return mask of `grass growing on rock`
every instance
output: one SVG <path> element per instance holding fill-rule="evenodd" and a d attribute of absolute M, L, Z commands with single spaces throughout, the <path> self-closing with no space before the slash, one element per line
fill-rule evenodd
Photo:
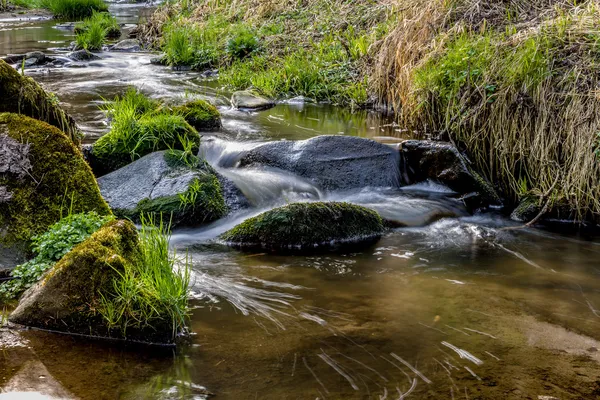
<path fill-rule="evenodd" d="M 189 311 L 188 304 L 190 277 L 190 263 L 188 258 L 179 261 L 177 256 L 169 250 L 170 231 L 168 226 L 164 225 L 162 219 L 142 218 L 142 227 L 139 233 L 139 256 L 132 262 L 123 264 L 123 269 L 114 280 L 112 286 L 101 291 L 101 303 L 98 309 L 109 330 L 119 330 L 126 338 L 129 330 L 140 331 L 153 330 L 171 333 L 170 342 L 184 329 Z"/>
<path fill-rule="evenodd" d="M 236 247 L 247 248 L 262 248 L 272 250 L 309 250 L 321 247 L 329 247 L 345 243 L 360 242 L 381 236 L 383 230 L 382 219 L 376 212 L 360 206 L 347 203 L 329 202 L 331 203 L 315 202 L 313 203 L 295 203 L 271 210 L 249 219 L 221 235 L 221 239 Z"/>
<path fill-rule="evenodd" d="M 121 34 L 120 28 L 115 18 L 108 13 L 100 12 L 94 12 L 91 17 L 86 19 L 75 26 L 76 39 L 77 47 L 91 51 L 97 51 L 101 50 L 103 45 L 106 41 L 106 39 L 119 38 Z"/>
<path fill-rule="evenodd" d="M 0 285 L 0 299 L 11 299 L 16 297 L 39 280 L 45 271 L 49 269 L 76 245 L 84 241 L 106 223 L 114 219 L 113 215 L 101 216 L 94 212 L 69 215 L 49 227 L 48 231 L 40 235 L 34 236 L 31 241 L 32 249 L 35 257 L 29 261 L 16 267 L 10 273 L 15 279 Z"/>
<path fill-rule="evenodd" d="M 96 12 L 108 12 L 108 7 L 103 0 L 41 0 L 40 4 L 42 8 L 48 9 L 49 11 L 53 13 L 54 17 L 59 18 L 75 20 L 79 20 L 91 17 Z"/>
<path fill-rule="evenodd" d="M 198 151 L 200 142 L 200 137 L 197 131 L 187 123 L 183 116 L 173 113 L 163 106 L 161 102 L 151 99 L 135 89 L 130 88 L 122 97 L 118 97 L 105 108 L 108 115 L 112 120 L 110 132 L 99 139 L 93 147 L 93 154 L 105 167 L 109 172 L 119 168 L 145 155 L 155 151 L 171 149 L 188 149 L 194 153 Z"/>
<path fill-rule="evenodd" d="M 195 100 L 182 105 L 171 108 L 173 113 L 183 116 L 186 121 L 192 126 L 199 131 L 206 130 L 212 130 L 219 129 L 221 126 L 220 114 L 216 107 L 209 103 L 203 100 Z"/>

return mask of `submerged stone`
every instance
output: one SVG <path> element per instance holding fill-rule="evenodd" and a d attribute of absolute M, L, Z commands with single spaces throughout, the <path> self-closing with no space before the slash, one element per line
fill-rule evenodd
<path fill-rule="evenodd" d="M 198 131 L 211 131 L 218 130 L 221 126 L 220 114 L 216 107 L 204 100 L 195 100 L 176 107 L 171 108 L 173 112 L 182 115 L 188 123 Z"/>
<path fill-rule="evenodd" d="M 313 203 L 295 203 L 268 211 L 247 220 L 221 235 L 221 239 L 233 247 L 244 249 L 261 249 L 271 251 L 301 251 L 330 250 L 344 247 L 350 243 L 354 246 L 362 244 L 371 244 L 382 235 L 384 229 L 381 217 L 374 211 L 361 206 L 338 202 L 315 202 Z"/>
<path fill-rule="evenodd" d="M 263 97 L 249 90 L 242 91 L 238 91 L 233 93 L 231 100 L 232 106 L 237 109 L 257 110 L 265 110 L 271 108 L 275 106 L 275 102 L 269 99 Z"/>
<path fill-rule="evenodd" d="M 223 216 L 227 210 L 219 182 L 215 174 L 208 167 L 202 166 L 194 155 L 186 160 L 183 152 L 173 151 L 163 151 L 150 154 L 118 170 L 98 179 L 98 183 L 102 194 L 116 215 L 138 220 L 141 213 L 163 213 L 167 221 L 171 218 L 172 225 L 195 225 L 215 220 Z"/>
<path fill-rule="evenodd" d="M 22 115 L 3 113 L 0 117 L 0 186 L 2 193 L 0 204 L 0 242 L 10 244 L 28 242 L 32 236 L 44 232 L 70 210 L 77 212 L 95 211 L 101 215 L 110 214 L 110 210 L 102 198 L 94 176 L 79 150 L 63 132 L 48 124 Z"/>
<path fill-rule="evenodd" d="M 263 165 L 278 168 L 295 174 L 311 181 L 321 189 L 330 190 L 342 190 L 369 187 L 399 187 L 399 169 L 398 153 L 395 149 L 372 140 L 348 136 L 332 136 L 320 136 L 300 141 L 284 141 L 268 142 L 249 151 L 238 161 L 241 167 L 254 165 L 259 166 Z"/>
<path fill-rule="evenodd" d="M 60 129 L 75 141 L 79 141 L 82 134 L 72 118 L 59 107 L 58 103 L 58 99 L 54 96 L 45 92 L 33 79 L 22 75 L 16 70 L 4 61 L 0 60 L 0 112 L 11 112 L 26 115 L 48 123 Z"/>
<path fill-rule="evenodd" d="M 80 49 L 82 50 L 77 50 L 70 53 L 67 56 L 70 60 L 75 61 L 87 61 L 98 60 L 102 58 L 84 49 Z"/>
<path fill-rule="evenodd" d="M 109 337 L 111 333 L 107 328 L 101 316 L 95 311 L 101 303 L 100 292 L 112 289 L 114 281 L 123 270 L 126 263 L 135 263 L 139 255 L 139 243 L 136 228 L 131 222 L 120 220 L 109 222 L 85 241 L 77 246 L 56 264 L 33 286 L 24 293 L 17 307 L 9 317 L 10 321 L 22 325 L 65 332 Z"/>
<path fill-rule="evenodd" d="M 135 39 L 126 39 L 117 43 L 109 48 L 110 51 L 125 52 L 138 52 L 142 50 L 141 44 L 140 44 L 139 40 Z"/>

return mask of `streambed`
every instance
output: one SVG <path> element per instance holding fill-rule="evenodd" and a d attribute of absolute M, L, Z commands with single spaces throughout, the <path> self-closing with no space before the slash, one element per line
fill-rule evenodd
<path fill-rule="evenodd" d="M 327 192 L 297 177 L 272 171 L 228 168 L 221 160 L 267 140 L 304 139 L 323 134 L 355 135 L 392 143 L 408 135 L 387 118 L 367 111 L 353 112 L 327 105 L 288 103 L 258 114 L 230 110 L 228 96 L 215 80 L 207 80 L 196 74 L 150 65 L 150 53 L 103 53 L 102 59 L 82 68 L 26 70 L 28 74 L 53 91 L 92 141 L 108 130 L 98 105 L 133 84 L 149 95 L 166 99 L 193 94 L 203 96 L 220 107 L 224 126 L 202 149 L 209 162 L 240 186 L 254 206 L 204 227 L 175 230 L 172 243 L 179 255 L 188 250 L 194 264 L 191 339 L 176 350 L 130 346 L 33 331 L 0 331 L 0 398 L 15 398 L 21 392 L 54 398 L 109 399 L 203 399 L 211 392 L 219 399 L 585 399 L 600 397 L 600 238 L 532 229 L 506 230 L 513 223 L 493 214 L 470 216 L 438 185 L 422 184 L 398 190 Z M 341 255 L 291 256 L 240 253 L 213 243 L 215 236 L 247 217 L 291 200 L 341 200 L 368 205 L 410 223 L 411 227 L 394 229 L 369 249 Z M 71 31 L 56 28 L 56 20 L 0 22 L 0 55 L 35 50 L 57 53 L 73 39 Z M 132 23 L 149 10 L 144 5 L 114 4 L 110 8 L 122 23 Z"/>

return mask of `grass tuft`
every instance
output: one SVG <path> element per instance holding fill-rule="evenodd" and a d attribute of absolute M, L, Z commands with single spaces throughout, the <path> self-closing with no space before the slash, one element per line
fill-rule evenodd
<path fill-rule="evenodd" d="M 41 0 L 40 4 L 42 8 L 46 8 L 53 13 L 54 17 L 67 19 L 78 20 L 91 17 L 96 12 L 108 12 L 108 7 L 103 0 Z"/>
<path fill-rule="evenodd" d="M 188 303 L 191 268 L 191 260 L 186 256 L 180 260 L 175 253 L 171 253 L 169 249 L 170 231 L 169 226 L 163 223 L 162 218 L 156 219 L 151 216 L 141 217 L 142 226 L 139 235 L 140 258 L 132 263 L 126 263 L 124 269 L 114 281 L 112 288 L 101 293 L 101 304 L 98 310 L 110 330 L 117 329 L 127 338 L 127 330 L 142 330 L 150 328 L 161 330 L 167 327 L 172 331 L 172 339 L 185 328 L 189 312 Z"/>

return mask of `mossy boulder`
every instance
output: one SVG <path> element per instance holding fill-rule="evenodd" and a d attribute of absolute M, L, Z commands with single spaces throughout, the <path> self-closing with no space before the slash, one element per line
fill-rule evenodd
<path fill-rule="evenodd" d="M 123 271 L 125 264 L 137 262 L 140 250 L 137 232 L 134 225 L 129 221 L 120 220 L 107 223 L 90 237 L 67 254 L 34 285 L 23 294 L 17 307 L 9 317 L 10 321 L 22 325 L 71 333 L 105 336 L 112 336 L 101 316 L 95 311 L 100 305 L 100 293 L 110 291 L 113 286 L 113 281 L 119 277 L 119 272 Z"/>
<path fill-rule="evenodd" d="M 119 170 L 97 179 L 102 194 L 116 215 L 138 220 L 142 213 L 164 214 L 165 218 L 171 217 L 172 225 L 196 225 L 218 219 L 226 213 L 227 209 L 218 179 L 212 169 L 196 157 L 180 151 L 172 150 L 149 154 Z"/>
<path fill-rule="evenodd" d="M 45 122 L 58 128 L 64 132 L 74 141 L 79 142 L 82 134 L 72 117 L 63 111 L 58 104 L 58 100 L 55 96 L 45 92 L 43 88 L 31 78 L 20 75 L 16 70 L 4 61 L 0 59 L 0 112 L 6 112 L 22 114 Z"/>
<path fill-rule="evenodd" d="M 158 113 L 146 115 L 138 120 L 132 119 L 128 124 L 121 121 L 118 130 L 114 128 L 95 143 L 86 157 L 96 176 L 101 176 L 121 168 L 142 157 L 153 152 L 171 149 L 183 150 L 185 145 L 190 146 L 189 151 L 197 154 L 200 144 L 200 135 L 182 116 L 156 112 Z"/>
<path fill-rule="evenodd" d="M 75 213 L 81 212 L 94 211 L 101 215 L 107 215 L 111 213 L 100 192 L 93 174 L 76 145 L 60 130 L 46 123 L 22 115 L 4 113 L 0 115 L 0 229 L 2 233 L 0 240 L 4 243 L 13 243 L 28 242 L 32 236 L 44 232 L 70 210 Z"/>
<path fill-rule="evenodd" d="M 211 131 L 218 130 L 221 126 L 220 114 L 215 106 L 203 100 L 195 100 L 179 106 L 173 107 L 172 111 L 177 114 L 182 115 L 189 124 L 199 131 Z"/>
<path fill-rule="evenodd" d="M 260 249 L 277 252 L 296 251 L 332 250 L 338 248 L 344 248 L 349 245 L 371 244 L 381 236 L 384 230 L 381 217 L 374 211 L 361 206 L 339 202 L 316 202 L 312 203 L 295 203 L 271 210 L 247 220 L 221 235 L 221 239 L 233 247 L 244 249 Z"/>

